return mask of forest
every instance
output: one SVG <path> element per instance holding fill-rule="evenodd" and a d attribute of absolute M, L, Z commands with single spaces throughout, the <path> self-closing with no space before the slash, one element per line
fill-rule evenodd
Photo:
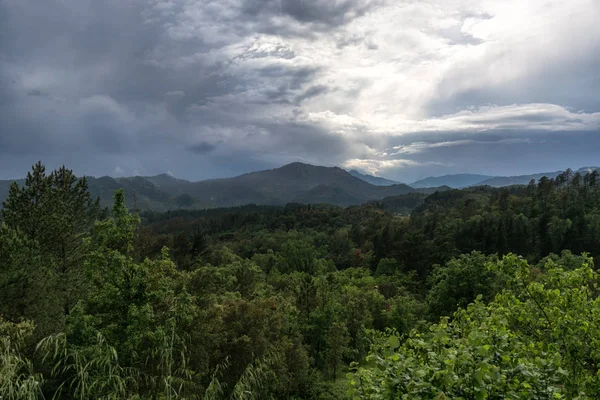
<path fill-rule="evenodd" d="M 14 182 L 0 212 L 0 399 L 559 399 L 595 399 L 600 395 L 600 305 L 598 273 L 593 260 L 600 252 L 600 181 L 597 170 L 586 175 L 568 170 L 554 178 L 501 188 L 482 186 L 395 198 L 348 207 L 323 204 L 252 205 L 206 210 L 138 211 L 118 189 L 111 208 L 105 208 L 90 194 L 87 182 L 65 167 L 49 172 L 38 162 L 21 185 Z"/>

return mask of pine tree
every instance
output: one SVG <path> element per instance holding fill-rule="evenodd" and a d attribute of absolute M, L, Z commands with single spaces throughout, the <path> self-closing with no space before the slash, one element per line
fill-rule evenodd
<path fill-rule="evenodd" d="M 40 251 L 41 262 L 36 264 L 20 277 L 22 290 L 36 290 L 35 296 L 23 292 L 22 297 L 35 297 L 39 304 L 37 315 L 30 315 L 37 323 L 38 328 L 49 333 L 59 327 L 77 301 L 84 296 L 86 281 L 83 268 L 84 260 L 89 251 L 87 244 L 94 223 L 101 215 L 99 199 L 93 200 L 89 193 L 86 180 L 75 176 L 72 171 L 62 167 L 47 175 L 43 163 L 37 162 L 27 176 L 24 186 L 13 183 L 0 213 L 8 229 L 21 235 Z M 46 328 L 38 320 L 42 314 L 47 315 L 52 314 L 51 320 L 59 322 L 56 328 Z M 32 280 L 38 281 L 34 288 L 23 282 Z M 15 272 L 4 269 L 2 274 L 15 276 Z"/>

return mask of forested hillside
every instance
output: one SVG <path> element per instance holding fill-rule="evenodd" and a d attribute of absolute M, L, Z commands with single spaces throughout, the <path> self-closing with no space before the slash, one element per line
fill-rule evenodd
<path fill-rule="evenodd" d="M 584 175 L 567 170 L 553 179 L 543 178 L 526 186 L 503 188 L 484 187 L 400 196 L 352 207 L 320 204 L 251 205 L 218 209 L 136 213 L 122 190 L 115 190 L 111 209 L 105 209 L 89 191 L 88 182 L 64 168 L 49 173 L 38 163 L 21 185 L 12 185 L 1 210 L 0 245 L 0 399 L 94 399 L 98 398 L 171 399 L 594 399 L 600 392 L 600 300 L 593 260 L 600 252 L 600 180 L 596 171 Z M 414 207 L 411 216 L 398 214 Z"/>
<path fill-rule="evenodd" d="M 178 179 L 166 174 L 148 177 L 142 176 L 114 178 L 106 176 L 98 178 L 86 177 L 88 188 L 93 197 L 99 197 L 102 207 L 111 207 L 113 193 L 122 188 L 125 192 L 127 203 L 133 208 L 140 210 L 164 211 L 179 209 L 198 209 L 235 206 L 249 204 L 272 205 L 284 205 L 289 202 L 310 203 L 325 203 L 343 206 L 358 205 L 368 201 L 410 193 L 432 193 L 439 190 L 445 190 L 449 187 L 431 187 L 414 189 L 407 185 L 364 175 L 359 178 L 337 167 L 325 167 L 299 163 L 292 163 L 275 169 L 255 172 L 230 178 L 205 180 L 194 182 Z M 6 198 L 12 181 L 0 181 L 0 202 Z M 16 182 L 22 185 L 23 179 Z M 382 186 L 382 181 L 388 182 Z"/>

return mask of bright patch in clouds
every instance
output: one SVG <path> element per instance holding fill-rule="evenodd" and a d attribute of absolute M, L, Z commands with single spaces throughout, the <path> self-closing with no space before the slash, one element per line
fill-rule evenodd
<path fill-rule="evenodd" d="M 382 171 L 388 170 L 394 168 L 416 167 L 428 165 L 431 166 L 446 166 L 442 163 L 432 162 L 421 163 L 413 160 L 403 159 L 378 160 L 376 159 L 350 159 L 344 163 L 344 167 L 348 169 L 359 169 L 367 172 L 373 175 L 377 175 Z"/>

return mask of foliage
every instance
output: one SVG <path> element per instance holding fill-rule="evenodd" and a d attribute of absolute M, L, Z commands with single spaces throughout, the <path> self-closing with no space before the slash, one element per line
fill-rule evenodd
<path fill-rule="evenodd" d="M 102 216 L 98 200 L 94 201 L 89 194 L 86 179 L 80 179 L 63 166 L 47 175 L 43 165 L 38 162 L 28 174 L 23 187 L 15 183 L 11 185 L 8 197 L 4 203 L 0 213 L 6 227 L 0 231 L 0 248 L 12 242 L 12 246 L 29 247 L 23 251 L 13 251 L 11 258 L 26 258 L 18 262 L 9 262 L 0 271 L 0 282 L 8 280 L 13 288 L 17 287 L 26 299 L 27 304 L 20 304 L 21 316 L 36 320 L 37 338 L 64 328 L 65 320 L 73 307 L 85 291 L 86 281 L 82 266 L 89 249 L 87 245 L 91 229 L 96 219 Z M 11 310 L 0 310 L 8 316 Z M 39 292 L 47 293 L 44 297 L 37 296 Z"/>
<path fill-rule="evenodd" d="M 389 199 L 385 202 L 345 208 L 327 205 L 245 206 L 227 209 L 137 213 L 127 208 L 125 192 L 115 191 L 112 210 L 101 210 L 89 194 L 86 181 L 65 168 L 47 174 L 41 163 L 36 164 L 21 188 L 14 184 L 1 212 L 0 250 L 0 398 L 253 399 L 422 398 L 593 398 L 599 391 L 597 373 L 600 356 L 597 277 L 590 256 L 600 255 L 600 196 L 596 175 L 565 174 L 525 186 L 497 189 L 482 187 Z M 142 192 L 153 190 L 142 178 L 128 182 Z M 173 192 L 174 201 L 188 206 L 191 200 Z M 411 217 L 396 213 L 417 205 Z"/>
<path fill-rule="evenodd" d="M 594 398 L 599 390 L 597 367 L 600 356 L 597 337 L 600 332 L 600 304 L 596 295 L 598 278 L 589 259 L 577 269 L 567 271 L 556 265 L 549 265 L 545 274 L 533 276 L 526 261 L 510 254 L 501 262 L 490 266 L 509 276 L 507 289 L 500 293 L 487 305 L 479 298 L 467 307 L 456 312 L 451 320 L 444 318 L 425 332 L 413 331 L 403 343 L 395 332 L 379 335 L 367 358 L 368 364 L 358 368 L 350 377 L 350 393 L 353 398 L 391 399 L 444 398 L 471 398 L 475 399 L 526 398 L 538 399 L 556 398 Z"/>
<path fill-rule="evenodd" d="M 431 315 L 437 317 L 451 314 L 458 308 L 464 308 L 474 301 L 478 296 L 482 296 L 483 300 L 487 301 L 491 300 L 503 285 L 500 273 L 486 269 L 486 264 L 497 259 L 495 255 L 487 257 L 481 253 L 475 251 L 469 254 L 464 254 L 447 262 L 444 266 L 435 266 L 428 280 L 430 287 L 427 296 L 427 302 Z"/>

